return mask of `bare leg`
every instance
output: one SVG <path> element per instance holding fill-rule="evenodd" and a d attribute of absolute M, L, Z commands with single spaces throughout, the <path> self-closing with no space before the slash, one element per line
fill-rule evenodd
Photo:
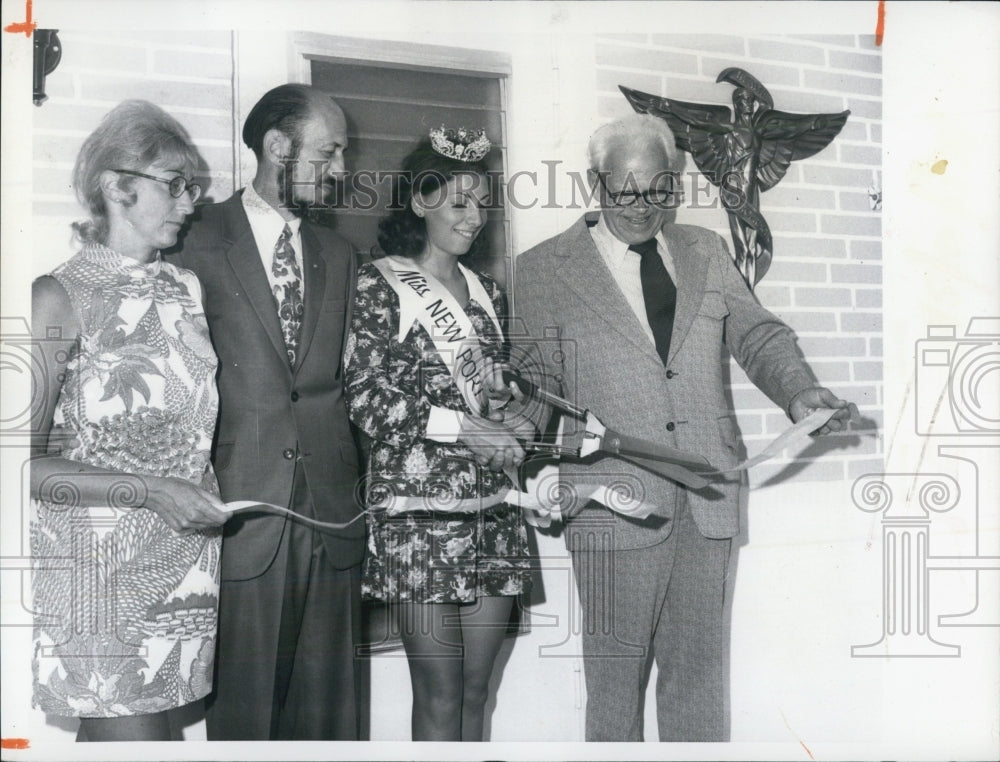
<path fill-rule="evenodd" d="M 463 669 L 463 688 L 461 741 L 483 741 L 484 709 L 488 694 L 489 683 L 496 658 L 503 642 L 514 599 L 510 597 L 479 597 L 476 603 L 459 607 L 464 648 Z"/>
<path fill-rule="evenodd" d="M 103 742 L 126 741 L 171 741 L 170 727 L 166 711 L 153 714 L 108 718 L 82 718 L 76 741 Z"/>
<path fill-rule="evenodd" d="M 407 656 L 413 695 L 413 704 L 411 717 L 412 741 L 462 741 L 463 668 L 461 623 L 457 604 L 426 604 L 404 603 L 399 605 L 401 636 Z"/>

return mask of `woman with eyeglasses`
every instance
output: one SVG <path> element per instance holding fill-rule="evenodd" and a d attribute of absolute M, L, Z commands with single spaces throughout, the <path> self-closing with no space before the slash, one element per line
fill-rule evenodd
<path fill-rule="evenodd" d="M 125 101 L 111 111 L 84 143 L 74 167 L 73 186 L 90 219 L 72 225 L 82 248 L 66 262 L 34 283 L 32 324 L 37 375 L 32 402 L 31 537 L 34 624 L 33 703 L 47 713 L 81 718 L 77 741 L 171 740 L 170 710 L 201 699 L 211 690 L 216 631 L 221 526 L 226 520 L 209 457 L 217 410 L 216 357 L 209 339 L 200 285 L 194 274 L 160 260 L 160 251 L 173 245 L 201 190 L 191 179 L 199 158 L 184 127 L 158 107 L 145 101 Z M 54 426 L 64 433 L 61 454 L 48 441 Z"/>

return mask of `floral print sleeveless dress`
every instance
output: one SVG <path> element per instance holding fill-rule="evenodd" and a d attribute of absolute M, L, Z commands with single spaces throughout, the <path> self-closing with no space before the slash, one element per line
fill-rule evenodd
<path fill-rule="evenodd" d="M 217 615 L 221 529 L 178 535 L 152 509 L 120 507 L 135 503 L 134 485 L 110 489 L 105 505 L 79 507 L 34 501 L 31 529 L 34 626 L 34 704 L 47 713 L 83 717 L 112 717 L 153 713 L 190 703 L 211 691 Z M 81 327 L 76 354 L 69 361 L 53 420 L 73 433 L 79 444 L 63 454 L 68 459 L 135 474 L 180 478 L 219 494 L 209 457 L 218 404 L 215 383 L 216 361 L 202 307 L 200 285 L 193 273 L 158 260 L 145 265 L 100 246 L 88 246 L 52 273 L 68 294 Z M 54 487 L 53 495 L 73 495 L 76 482 L 87 474 L 71 474 Z"/>

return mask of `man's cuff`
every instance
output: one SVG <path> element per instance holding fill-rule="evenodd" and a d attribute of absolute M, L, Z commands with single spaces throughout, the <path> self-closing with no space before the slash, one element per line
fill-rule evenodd
<path fill-rule="evenodd" d="M 465 413 L 443 407 L 431 406 L 430 413 L 424 438 L 445 443 L 456 443 L 464 421 Z"/>
<path fill-rule="evenodd" d="M 791 410 L 793 404 L 797 398 L 799 396 L 804 392 L 813 389 L 821 388 L 812 382 L 810 384 L 801 388 L 793 394 L 791 396 L 785 408 L 786 415 L 789 419 L 794 421 Z"/>

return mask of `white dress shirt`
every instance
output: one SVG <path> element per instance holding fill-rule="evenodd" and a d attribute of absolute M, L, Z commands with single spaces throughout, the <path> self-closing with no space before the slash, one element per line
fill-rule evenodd
<path fill-rule="evenodd" d="M 595 246 L 651 342 L 655 345 L 655 340 L 648 321 L 643 293 L 640 273 L 641 257 L 637 252 L 628 250 L 630 245 L 617 239 L 606 224 L 602 213 L 598 222 L 590 230 Z M 678 286 L 676 270 L 673 260 L 661 231 L 658 231 L 655 237 L 658 252 L 668 273 L 676 286 Z"/>
<path fill-rule="evenodd" d="M 272 293 L 276 284 L 272 269 L 275 246 L 286 224 L 290 227 L 292 235 L 290 241 L 295 254 L 295 258 L 303 278 L 300 286 L 303 297 L 305 292 L 304 269 L 300 230 L 301 221 L 298 217 L 286 222 L 277 211 L 261 198 L 252 185 L 248 184 L 242 193 L 242 201 Z"/>

